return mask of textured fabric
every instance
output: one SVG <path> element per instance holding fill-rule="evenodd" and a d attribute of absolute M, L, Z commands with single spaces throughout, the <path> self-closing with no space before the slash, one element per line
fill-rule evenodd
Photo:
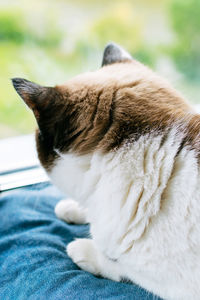
<path fill-rule="evenodd" d="M 136 300 L 159 299 L 139 287 L 132 284 L 115 282 L 105 279 L 96 277 L 79 269 L 71 260 L 67 255 L 65 249 L 67 244 L 75 238 L 88 237 L 89 227 L 85 225 L 70 225 L 56 218 L 54 214 L 54 206 L 62 197 L 54 187 L 46 185 L 39 185 L 26 188 L 17 189 L 10 192 L 3 193 L 0 198 L 0 299 L 9 300 L 25 300 L 29 299 L 38 300 L 75 299 L 79 300 L 90 299 L 138 299 Z"/>

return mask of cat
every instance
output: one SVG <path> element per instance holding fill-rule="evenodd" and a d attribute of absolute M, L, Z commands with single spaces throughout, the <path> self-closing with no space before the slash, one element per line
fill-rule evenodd
<path fill-rule="evenodd" d="M 97 275 L 117 281 L 124 277 L 164 299 L 181 300 L 200 299 L 200 176 L 199 172 L 200 144 L 200 117 L 183 98 L 170 84 L 134 58 L 122 48 L 114 43 L 109 43 L 104 50 L 102 67 L 96 71 L 79 75 L 63 84 L 53 87 L 44 87 L 24 79 L 14 78 L 13 85 L 26 104 L 32 109 L 38 124 L 36 135 L 38 155 L 41 163 L 54 184 L 67 195 L 71 195 L 73 199 L 60 201 L 55 208 L 55 212 L 58 217 L 70 223 L 90 223 L 91 239 L 78 239 L 68 244 L 67 251 L 70 258 L 82 269 Z"/>

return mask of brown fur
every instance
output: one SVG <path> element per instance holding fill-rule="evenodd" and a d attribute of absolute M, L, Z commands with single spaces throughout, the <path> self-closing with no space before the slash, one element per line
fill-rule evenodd
<path fill-rule="evenodd" d="M 151 132 L 162 131 L 170 127 L 172 123 L 176 122 L 189 117 L 192 111 L 190 107 L 175 90 L 144 66 L 138 63 L 129 61 L 105 67 L 94 74 L 84 75 L 74 79 L 62 86 L 56 87 L 64 96 L 67 90 L 70 96 L 66 97 L 66 102 L 73 103 L 79 113 L 73 122 L 73 126 L 76 127 L 75 134 L 79 130 L 79 134 L 74 141 L 65 147 L 65 151 L 71 149 L 79 154 L 84 154 L 92 151 L 96 149 L 106 152 L 118 147 L 129 138 L 136 139 L 143 134 Z M 118 74 L 122 73 L 121 78 L 115 78 L 115 73 Z M 124 79 L 122 74 L 127 74 L 131 76 Z M 104 72 L 106 75 L 106 80 L 104 80 Z"/>
<path fill-rule="evenodd" d="M 127 140 L 135 140 L 144 134 L 163 132 L 166 134 L 173 124 L 177 124 L 181 129 L 185 131 L 185 137 L 181 146 L 187 145 L 199 151 L 199 142 L 200 116 L 194 114 L 191 108 L 175 90 L 166 82 L 143 65 L 133 60 L 126 60 L 121 62 L 105 66 L 97 71 L 80 75 L 69 81 L 66 84 L 46 89 L 46 94 L 42 93 L 38 94 L 38 103 L 40 103 L 36 117 L 38 121 L 39 129 L 36 136 L 39 158 L 46 169 L 51 168 L 55 159 L 58 155 L 55 150 L 56 149 L 62 152 L 72 151 L 80 155 L 86 154 L 96 150 L 107 152 L 119 147 Z M 26 102 L 31 107 L 30 98 Z M 33 107 L 35 111 L 35 102 Z"/>

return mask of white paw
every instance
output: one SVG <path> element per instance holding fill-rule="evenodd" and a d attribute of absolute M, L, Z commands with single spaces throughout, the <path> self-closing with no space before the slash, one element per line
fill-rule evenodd
<path fill-rule="evenodd" d="M 55 207 L 55 213 L 57 217 L 69 223 L 81 224 L 85 224 L 86 222 L 86 215 L 85 210 L 81 209 L 76 201 L 75 201 L 71 199 L 67 199 L 59 201 Z"/>
<path fill-rule="evenodd" d="M 97 258 L 97 254 L 98 254 L 92 240 L 86 239 L 78 239 L 74 241 L 70 243 L 69 243 L 66 250 L 68 255 L 73 261 L 76 264 L 82 269 L 95 275 L 100 275 L 100 271 L 98 267 Z"/>

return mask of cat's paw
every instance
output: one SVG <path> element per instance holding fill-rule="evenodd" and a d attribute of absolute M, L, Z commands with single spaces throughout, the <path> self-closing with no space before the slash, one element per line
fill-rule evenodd
<path fill-rule="evenodd" d="M 82 269 L 95 275 L 100 275 L 100 272 L 97 261 L 97 253 L 96 249 L 92 240 L 88 239 L 78 239 L 74 241 L 70 243 L 69 243 L 66 249 L 68 255 L 73 261 L 76 264 Z"/>
<path fill-rule="evenodd" d="M 84 224 L 87 223 L 86 218 L 86 214 L 85 210 L 80 208 L 77 202 L 71 199 L 67 199 L 59 201 L 55 207 L 55 213 L 57 217 L 67 222 L 68 223 L 80 224 Z"/>

